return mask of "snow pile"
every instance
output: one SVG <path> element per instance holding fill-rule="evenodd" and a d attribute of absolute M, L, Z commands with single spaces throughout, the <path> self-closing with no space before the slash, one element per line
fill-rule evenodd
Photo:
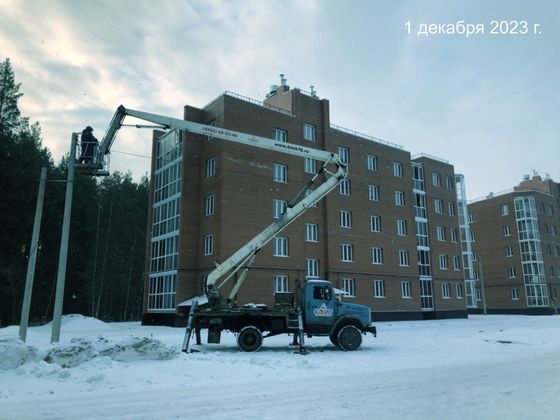
<path fill-rule="evenodd" d="M 4 339 L 0 339 L 0 370 L 4 370 L 15 369 L 23 364 L 34 361 L 38 358 L 38 350 L 31 346 L 27 345 L 18 339 L 14 338 L 6 338 Z"/>
<path fill-rule="evenodd" d="M 80 337 L 71 338 L 69 342 L 46 346 L 41 350 L 33 346 L 26 344 L 15 338 L 6 338 L 0 339 L 0 370 L 18 369 L 19 373 L 31 374 L 39 377 L 59 372 L 60 368 L 75 368 L 96 358 L 107 358 L 115 361 L 128 362 L 139 360 L 168 360 L 178 355 L 179 351 L 174 347 L 168 346 L 159 340 L 152 337 L 141 337 L 131 336 L 124 339 L 121 335 L 117 340 L 109 339 L 99 336 L 95 339 Z M 65 315 L 61 323 L 63 331 L 68 331 L 85 335 L 91 332 L 98 333 L 111 327 L 99 320 L 79 315 Z"/>

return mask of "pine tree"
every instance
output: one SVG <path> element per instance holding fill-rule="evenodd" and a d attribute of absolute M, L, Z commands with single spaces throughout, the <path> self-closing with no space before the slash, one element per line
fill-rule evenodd
<path fill-rule="evenodd" d="M 14 73 L 11 66 L 10 59 L 6 58 L 0 65 L 0 133 L 12 133 L 20 124 L 20 112 L 17 103 L 18 100 L 23 94 L 18 91 L 22 83 L 15 83 Z"/>

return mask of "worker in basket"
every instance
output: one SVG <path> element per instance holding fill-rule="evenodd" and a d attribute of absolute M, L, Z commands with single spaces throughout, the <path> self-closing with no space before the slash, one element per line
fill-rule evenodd
<path fill-rule="evenodd" d="M 92 135 L 93 129 L 91 126 L 87 126 L 82 132 L 81 137 L 81 155 L 78 163 L 84 163 L 89 164 L 93 163 L 94 159 L 94 154 L 97 148 L 98 144 L 98 140 Z"/>

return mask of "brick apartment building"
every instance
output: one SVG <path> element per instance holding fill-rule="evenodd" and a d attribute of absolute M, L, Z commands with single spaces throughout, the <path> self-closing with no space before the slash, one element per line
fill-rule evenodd
<path fill-rule="evenodd" d="M 555 312 L 560 286 L 560 185 L 550 179 L 543 179 L 535 174 L 531 179 L 528 175 L 518 186 L 509 191 L 497 194 L 491 194 L 483 199 L 469 203 L 468 209 L 473 240 L 471 244 L 473 251 L 475 276 L 478 280 L 478 299 L 485 298 L 488 313 L 537 314 L 549 314 Z"/>
<path fill-rule="evenodd" d="M 272 90 L 263 103 L 227 91 L 201 109 L 190 106 L 184 108 L 184 119 L 309 147 L 337 152 L 348 162 L 349 178 L 260 251 L 238 296 L 238 303 L 273 303 L 274 292 L 294 291 L 298 282 L 317 277 L 330 280 L 334 286 L 347 292 L 346 300 L 371 306 L 374 320 L 464 317 L 467 312 L 467 294 L 463 278 L 462 258 L 454 168 L 447 161 L 424 155 L 413 157 L 402 147 L 331 124 L 328 100 L 282 84 Z M 216 261 L 221 262 L 273 221 L 316 171 L 316 162 L 192 134 L 154 137 L 152 168 L 152 184 L 146 265 L 144 323 L 176 324 L 182 322 L 179 303 L 202 293 L 205 276 L 212 270 Z"/>

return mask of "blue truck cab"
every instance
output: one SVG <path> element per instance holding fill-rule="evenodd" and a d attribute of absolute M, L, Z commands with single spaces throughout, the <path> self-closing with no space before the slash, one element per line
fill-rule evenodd
<path fill-rule="evenodd" d="M 328 335 L 332 343 L 344 350 L 355 350 L 361 345 L 362 335 L 369 332 L 376 335 L 376 328 L 371 325 L 371 312 L 369 307 L 362 305 L 344 302 L 338 299 L 330 282 L 325 280 L 309 280 L 305 285 L 302 306 L 306 333 L 310 336 L 315 335 L 324 336 Z"/>

